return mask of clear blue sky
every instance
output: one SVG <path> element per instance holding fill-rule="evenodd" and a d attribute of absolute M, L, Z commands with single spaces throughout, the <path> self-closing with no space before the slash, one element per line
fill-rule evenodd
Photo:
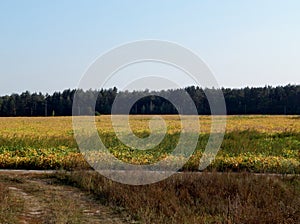
<path fill-rule="evenodd" d="M 204 1 L 196 0 L 192 1 L 160 0 L 143 1 L 123 0 L 102 1 L 98 0 L 77 1 L 55 0 L 48 1 L 32 0 L 0 0 L 0 95 L 28 90 L 32 91 L 50 92 L 76 87 L 83 73 L 91 62 L 100 55 L 110 49 L 125 42 L 144 39 L 160 39 L 176 42 L 194 51 L 210 65 L 220 85 L 226 87 L 234 87 L 296 84 L 300 84 L 300 1 L 296 0 L 279 1 L 275 0 L 230 0 L 222 1 L 208 0 Z"/>

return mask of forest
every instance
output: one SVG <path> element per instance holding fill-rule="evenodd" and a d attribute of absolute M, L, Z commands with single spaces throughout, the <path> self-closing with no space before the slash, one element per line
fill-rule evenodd
<path fill-rule="evenodd" d="M 89 102 L 96 98 L 95 110 L 97 115 L 106 114 L 110 114 L 113 102 L 117 96 L 124 99 L 137 98 L 141 98 L 135 102 L 130 111 L 131 114 L 177 114 L 178 112 L 174 106 L 169 101 L 157 94 L 174 97 L 180 95 L 184 90 L 188 93 L 196 106 L 199 115 L 206 115 L 210 114 L 210 107 L 205 93 L 209 92 L 213 94 L 217 89 L 203 89 L 199 87 L 192 86 L 182 89 L 177 89 L 163 90 L 159 92 L 151 91 L 147 90 L 143 91 L 135 91 L 131 92 L 127 91 L 119 92 L 117 88 L 104 89 L 98 90 L 84 90 L 68 89 L 61 92 L 54 92 L 53 94 L 31 93 L 27 91 L 20 94 L 13 94 L 0 97 L 0 116 L 72 116 L 72 106 L 75 92 L 79 91 L 83 101 Z M 289 85 L 284 86 L 247 87 L 238 89 L 226 88 L 221 89 L 224 95 L 228 115 L 249 114 L 272 114 L 281 115 L 289 114 L 300 115 L 300 85 Z M 93 111 L 91 107 L 81 109 L 80 115 L 86 115 Z"/>

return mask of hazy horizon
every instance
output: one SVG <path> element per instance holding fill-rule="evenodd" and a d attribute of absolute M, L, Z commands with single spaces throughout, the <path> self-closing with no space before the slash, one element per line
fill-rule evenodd
<path fill-rule="evenodd" d="M 243 89 L 248 87 L 249 88 L 262 88 L 267 87 L 269 86 L 273 88 L 280 87 L 284 87 L 290 85 L 294 85 L 299 86 L 300 84 L 293 83 L 289 83 L 285 85 L 272 85 L 256 86 L 252 86 L 234 87 L 228 87 L 220 86 L 219 89 L 223 89 L 221 88 L 228 89 Z M 31 93 L 37 93 L 37 94 L 41 93 L 44 95 L 48 94 L 51 95 L 55 92 L 62 92 L 65 90 L 71 89 L 69 90 L 77 89 L 76 87 L 74 88 L 67 88 L 59 90 L 54 90 L 50 92 L 34 91 L 26 90 L 19 92 L 15 92 L 4 94 L 0 94 L 0 97 L 8 95 L 9 96 L 13 94 L 21 94 L 27 91 Z M 153 91 L 169 90 L 173 89 L 177 89 L 179 88 L 157 89 L 147 89 L 149 88 L 143 89 L 131 89 L 121 90 L 116 87 L 118 89 L 118 93 L 120 90 L 121 92 L 126 91 L 132 92 L 133 91 L 144 91 L 149 90 L 150 92 Z M 190 86 L 183 86 L 182 89 L 189 87 L 192 87 Z M 114 87 L 102 88 L 105 89 L 113 88 L 116 86 L 112 86 Z M 97 90 L 100 90 L 101 88 L 99 89 L 95 89 Z M 96 90 L 94 89 L 92 89 L 92 90 Z"/>

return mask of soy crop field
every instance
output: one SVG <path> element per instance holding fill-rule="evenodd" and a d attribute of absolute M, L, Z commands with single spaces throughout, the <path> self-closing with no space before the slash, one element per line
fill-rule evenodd
<path fill-rule="evenodd" d="M 259 173 L 300 173 L 300 116 L 268 116 L 252 115 L 250 116 L 227 116 L 226 132 L 220 149 L 215 159 L 206 170 L 227 171 L 245 171 Z M 5 169 L 62 169 L 67 170 L 90 169 L 79 150 L 74 137 L 71 117 L 14 117 L 9 118 L 0 118 L 0 168 Z M 176 145 L 180 132 L 181 125 L 179 116 L 173 115 L 162 115 L 167 127 L 166 136 L 160 144 L 152 150 L 138 150 L 125 146 L 116 136 L 112 127 L 110 116 L 102 115 L 95 118 L 99 136 L 110 152 L 119 159 L 128 163 L 137 164 L 151 164 L 168 156 Z M 211 116 L 199 116 L 201 128 L 199 135 L 197 147 L 189 160 L 181 170 L 186 171 L 197 171 L 199 163 L 208 140 L 211 122 Z M 150 115 L 131 115 L 130 120 L 130 126 L 134 134 L 142 138 L 150 135 L 149 123 Z"/>

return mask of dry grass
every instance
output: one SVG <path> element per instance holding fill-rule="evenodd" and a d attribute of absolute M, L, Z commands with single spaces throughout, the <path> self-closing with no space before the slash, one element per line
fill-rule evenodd
<path fill-rule="evenodd" d="M 50 176 L 40 177 L 38 183 L 36 177 L 26 177 L 0 176 L 0 198 L 1 202 L 0 211 L 0 223 L 17 223 L 24 219 L 29 223 L 89 223 L 83 215 L 82 200 L 72 193 L 79 192 L 70 186 L 60 187 L 54 183 L 63 183 L 67 185 L 75 185 L 93 194 L 96 199 L 103 204 L 111 207 L 120 212 L 120 216 L 128 214 L 139 223 L 242 223 L 300 223 L 300 176 L 279 176 L 257 175 L 246 173 L 189 173 L 177 174 L 165 180 L 155 184 L 143 186 L 132 186 L 119 184 L 111 181 L 94 172 L 79 171 L 70 173 L 57 173 Z M 28 201 L 9 190 L 8 186 L 14 186 L 29 194 L 32 198 Z M 23 216 L 29 211 L 33 211 L 36 206 L 41 215 L 35 216 Z M 39 181 L 51 181 L 46 189 Z M 105 217 L 106 213 L 102 216 L 98 216 L 96 223 L 106 222 L 100 217 Z M 89 209 L 96 209 L 97 205 L 93 202 L 89 204 Z M 116 219 L 113 221 L 108 223 L 116 223 Z M 57 186 L 60 190 L 54 190 Z"/>
<path fill-rule="evenodd" d="M 1 204 L 0 209 L 0 223 L 17 223 L 17 219 L 15 214 L 23 211 L 24 209 L 24 200 L 23 200 L 20 198 L 15 198 L 13 194 L 9 192 L 9 190 L 7 186 L 0 182 L 0 200 Z"/>
<path fill-rule="evenodd" d="M 299 176 L 277 176 L 257 175 L 246 173 L 239 174 L 227 173 L 204 173 L 200 174 L 194 173 L 178 174 L 166 180 L 152 185 L 140 186 L 132 186 L 119 184 L 111 181 L 95 173 L 88 172 L 82 173 L 75 172 L 70 174 L 61 174 L 60 178 L 69 184 L 74 184 L 95 194 L 102 202 L 120 209 L 125 209 L 137 220 L 143 223 L 256 223 L 300 223 L 300 180 Z"/>

